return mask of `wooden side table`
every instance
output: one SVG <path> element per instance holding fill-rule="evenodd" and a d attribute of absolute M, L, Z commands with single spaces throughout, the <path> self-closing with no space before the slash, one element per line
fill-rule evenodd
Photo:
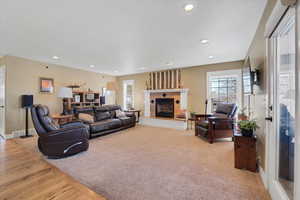
<path fill-rule="evenodd" d="M 73 115 L 64 115 L 58 114 L 54 114 L 50 116 L 57 122 L 55 123 L 58 123 L 60 125 L 65 123 L 70 122 L 73 120 Z"/>
<path fill-rule="evenodd" d="M 123 112 L 134 112 L 132 113 L 137 114 L 136 122 L 139 123 L 140 116 L 140 112 L 142 111 L 139 110 L 126 110 Z"/>
<path fill-rule="evenodd" d="M 237 133 L 234 134 L 234 148 L 235 164 L 235 168 L 241 169 L 245 169 L 254 172 L 258 171 L 257 170 L 256 150 L 256 137 L 246 137 L 237 132 Z"/>

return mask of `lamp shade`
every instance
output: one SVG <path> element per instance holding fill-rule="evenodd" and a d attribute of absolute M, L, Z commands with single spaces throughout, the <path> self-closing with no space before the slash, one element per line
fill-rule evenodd
<path fill-rule="evenodd" d="M 71 90 L 71 88 L 63 87 L 61 88 L 60 89 L 58 95 L 58 97 L 63 98 L 73 98 L 72 88 Z"/>

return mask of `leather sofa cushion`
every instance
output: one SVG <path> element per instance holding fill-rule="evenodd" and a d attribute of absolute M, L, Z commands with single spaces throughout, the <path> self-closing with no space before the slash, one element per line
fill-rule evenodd
<path fill-rule="evenodd" d="M 76 118 L 79 118 L 79 114 L 82 113 L 93 115 L 94 115 L 94 111 L 93 107 L 81 107 L 83 108 L 79 107 L 75 107 L 74 109 L 74 113 Z"/>
<path fill-rule="evenodd" d="M 90 124 L 90 128 L 91 132 L 96 133 L 94 132 L 99 132 L 104 131 L 109 129 L 113 129 L 118 128 L 122 126 L 121 120 L 117 119 L 106 119 L 108 120 L 104 120 L 100 121 Z"/>
<path fill-rule="evenodd" d="M 104 112 L 108 111 L 110 112 L 112 111 L 119 110 L 122 108 L 118 105 L 104 105 L 106 106 L 94 107 L 95 112 Z"/>
<path fill-rule="evenodd" d="M 111 114 L 108 112 L 97 112 L 96 111 L 95 116 L 96 121 L 100 121 L 104 120 L 109 119 L 111 118 Z"/>
<path fill-rule="evenodd" d="M 122 123 L 122 125 L 126 126 L 127 125 L 134 123 L 134 121 L 135 119 L 131 117 L 125 117 L 127 116 L 123 117 L 119 117 L 118 120 L 119 118 Z"/>

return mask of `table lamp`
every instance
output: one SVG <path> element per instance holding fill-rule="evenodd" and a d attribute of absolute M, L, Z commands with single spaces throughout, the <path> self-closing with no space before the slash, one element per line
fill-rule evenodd
<path fill-rule="evenodd" d="M 70 103 L 69 105 L 69 100 L 74 97 L 73 96 L 72 89 L 67 87 L 64 87 L 60 88 L 58 95 L 59 98 L 62 98 L 63 102 L 63 110 L 62 115 L 65 115 L 70 114 L 71 108 Z"/>

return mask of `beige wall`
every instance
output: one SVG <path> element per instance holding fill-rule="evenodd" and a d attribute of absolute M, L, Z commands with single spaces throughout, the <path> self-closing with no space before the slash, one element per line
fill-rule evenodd
<path fill-rule="evenodd" d="M 0 57 L 0 65 L 4 65 L 4 57 Z"/>
<path fill-rule="evenodd" d="M 6 80 L 6 134 L 11 134 L 12 131 L 23 130 L 25 121 L 25 111 L 20 107 L 21 101 L 20 95 L 25 94 L 34 94 L 34 104 L 43 104 L 49 106 L 51 113 L 58 113 L 62 112 L 62 100 L 57 97 L 57 93 L 60 87 L 75 83 L 86 83 L 85 88 L 90 88 L 95 91 L 100 91 L 100 87 L 106 87 L 106 82 L 116 80 L 113 76 L 96 73 L 67 67 L 52 64 L 48 64 L 30 60 L 11 56 L 5 56 L 4 59 L 6 67 L 6 71 L 7 75 Z M 54 78 L 55 92 L 52 94 L 43 94 L 39 93 L 39 78 L 41 77 Z M 32 123 L 30 121 L 30 127 L 32 127 Z"/>
<path fill-rule="evenodd" d="M 204 112 L 205 106 L 204 101 L 205 103 L 207 88 L 207 76 L 206 72 L 222 70 L 237 69 L 241 69 L 242 65 L 243 65 L 243 61 L 235 61 L 237 62 L 232 62 L 216 64 L 207 65 L 199 66 L 194 67 L 182 68 L 182 80 L 183 88 L 189 88 L 188 104 L 189 106 L 187 110 L 197 112 Z M 149 73 L 143 73 L 139 74 L 121 76 L 117 77 L 117 81 L 119 85 L 120 91 L 118 92 L 117 99 L 118 104 L 123 105 L 123 99 L 122 84 L 123 80 L 135 80 L 134 98 L 135 108 L 144 111 L 144 91 L 146 87 L 145 83 L 149 76 Z"/>
<path fill-rule="evenodd" d="M 251 106 L 249 106 L 253 108 L 252 113 L 253 111 L 253 117 L 256 118 L 260 127 L 257 131 L 258 140 L 257 144 L 258 150 L 258 157 L 260 161 L 260 164 L 264 170 L 265 166 L 265 150 L 266 152 L 265 146 L 266 142 L 265 133 L 265 122 L 264 117 L 265 119 L 266 97 L 266 43 L 264 35 L 265 27 L 267 21 L 277 1 L 278 0 L 268 0 L 267 6 L 265 10 L 254 38 L 249 49 L 248 55 L 250 60 L 251 67 L 260 69 L 262 78 L 260 87 L 254 87 L 254 94 L 251 98 Z"/>

